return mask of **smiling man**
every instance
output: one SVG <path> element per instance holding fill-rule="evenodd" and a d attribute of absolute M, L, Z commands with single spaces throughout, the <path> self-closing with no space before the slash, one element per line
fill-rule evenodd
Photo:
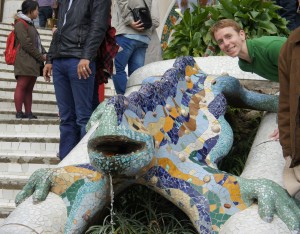
<path fill-rule="evenodd" d="M 215 23 L 210 30 L 211 36 L 215 40 L 222 51 L 227 55 L 231 57 L 238 57 L 239 61 L 238 64 L 241 70 L 248 72 L 254 73 L 270 81 L 279 82 L 278 75 L 278 60 L 281 48 L 287 39 L 286 37 L 270 36 L 265 36 L 258 38 L 250 39 L 246 39 L 246 35 L 244 31 L 238 23 L 231 19 L 224 19 Z M 279 140 L 279 132 L 276 128 L 270 136 L 273 140 Z"/>
<path fill-rule="evenodd" d="M 272 81 L 279 82 L 278 77 L 278 59 L 280 50 L 286 39 L 285 37 L 271 36 L 265 36 L 258 38 L 250 39 L 246 39 L 246 34 L 238 23 L 233 20 L 229 19 L 223 19 L 214 24 L 210 31 L 213 38 L 217 43 L 221 50 L 227 55 L 233 57 L 239 57 L 239 65 L 240 69 L 247 72 L 251 72 L 261 76 L 266 79 Z"/>

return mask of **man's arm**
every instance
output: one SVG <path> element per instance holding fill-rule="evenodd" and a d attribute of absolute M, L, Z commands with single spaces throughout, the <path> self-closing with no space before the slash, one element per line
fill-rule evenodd
<path fill-rule="evenodd" d="M 279 68 L 278 67 L 279 75 L 280 89 L 279 104 L 278 119 L 279 133 L 279 139 L 282 146 L 283 152 L 284 157 L 291 155 L 290 138 L 290 117 L 289 96 L 290 84 L 289 73 L 290 67 L 288 57 L 289 59 L 288 50 L 288 40 L 282 47 L 278 62 Z"/>
<path fill-rule="evenodd" d="M 158 4 L 158 0 L 152 0 L 151 11 L 152 25 L 153 29 L 157 28 L 158 27 L 160 23 L 159 10 Z"/>
<path fill-rule="evenodd" d="M 92 9 L 90 21 L 89 35 L 86 39 L 83 50 L 81 59 L 82 58 L 83 59 L 91 60 L 96 54 L 97 49 L 99 48 L 105 36 L 106 32 L 108 26 L 107 21 L 109 17 L 111 5 L 111 0 L 93 0 L 95 1 L 91 1 L 93 5 L 91 7 Z"/>
<path fill-rule="evenodd" d="M 119 7 L 121 16 L 123 20 L 125 25 L 129 25 L 130 24 L 134 21 L 132 15 L 131 11 L 128 8 L 128 0 L 115 0 L 118 7 Z"/>

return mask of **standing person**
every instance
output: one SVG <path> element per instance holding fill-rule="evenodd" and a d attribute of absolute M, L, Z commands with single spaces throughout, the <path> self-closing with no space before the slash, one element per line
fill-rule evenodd
<path fill-rule="evenodd" d="M 278 75 L 278 59 L 281 47 L 285 43 L 286 39 L 285 37 L 271 36 L 265 36 L 258 38 L 250 39 L 246 39 L 245 33 L 242 29 L 238 23 L 233 20 L 229 19 L 224 19 L 215 23 L 210 30 L 211 34 L 213 38 L 217 43 L 221 50 L 227 55 L 231 57 L 238 57 L 239 61 L 238 64 L 241 70 L 254 73 L 262 77 L 271 81 L 279 82 Z M 278 129 L 275 129 L 273 133 L 269 136 L 278 141 L 279 135 Z"/>
<path fill-rule="evenodd" d="M 276 0 L 276 4 L 282 7 L 283 8 L 278 11 L 279 15 L 284 18 L 288 21 L 288 25 L 287 26 L 291 31 L 295 29 L 300 26 L 300 14 L 299 10 L 300 0 Z"/>
<path fill-rule="evenodd" d="M 286 159 L 286 166 L 284 172 L 284 184 L 290 195 L 295 196 L 300 200 L 300 81 L 299 77 L 300 71 L 300 28 L 298 28 L 292 32 L 287 41 L 282 47 L 279 58 L 279 71 L 280 91 L 279 100 L 278 123 L 280 135 L 280 141 L 285 159 Z"/>
<path fill-rule="evenodd" d="M 19 51 L 17 51 L 16 58 L 14 66 L 14 73 L 17 80 L 17 83 L 14 95 L 14 99 L 16 111 L 16 118 L 23 118 L 36 119 L 37 117 L 32 114 L 32 96 L 33 88 L 35 84 L 37 77 L 41 75 L 41 71 L 43 64 L 46 59 L 45 55 L 46 51 L 41 44 L 40 36 L 34 26 L 33 20 L 37 18 L 39 11 L 37 2 L 32 0 L 27 0 L 22 3 L 21 7 L 21 11 L 18 11 L 15 25 L 16 45 L 20 43 Z M 22 110 L 23 103 L 25 108 L 25 115 Z"/>
<path fill-rule="evenodd" d="M 54 1 L 52 0 L 38 0 L 39 8 L 39 26 L 41 27 L 45 27 L 48 18 L 52 18 L 53 11 L 52 6 L 53 8 Z"/>
<path fill-rule="evenodd" d="M 139 21 L 134 21 L 132 14 L 129 8 L 134 9 L 134 8 L 145 7 L 145 3 L 150 10 L 152 5 L 152 0 L 115 0 L 113 16 L 112 23 L 116 30 L 116 39 L 117 43 L 120 47 L 119 51 L 115 58 L 115 62 L 116 74 L 112 76 L 114 84 L 117 94 L 124 94 L 126 89 L 127 81 L 127 75 L 125 71 L 126 66 L 128 65 L 128 77 L 136 70 L 144 65 L 146 50 L 150 41 L 152 31 L 150 27 L 150 29 L 144 29 L 143 24 Z M 152 27 L 157 28 L 159 25 L 159 19 L 152 14 Z"/>
<path fill-rule="evenodd" d="M 95 61 L 97 51 L 105 36 L 107 28 L 107 20 L 109 16 L 111 5 L 111 0 L 87 0 L 83 1 L 73 0 L 62 0 L 59 4 L 57 29 L 54 33 L 49 50 L 45 67 L 43 73 L 46 81 L 50 81 L 50 77 L 53 71 L 53 80 L 60 118 L 60 137 L 59 156 L 61 160 L 68 154 L 86 133 L 85 127 L 92 113 L 92 106 L 95 78 L 95 72 L 96 68 Z"/>

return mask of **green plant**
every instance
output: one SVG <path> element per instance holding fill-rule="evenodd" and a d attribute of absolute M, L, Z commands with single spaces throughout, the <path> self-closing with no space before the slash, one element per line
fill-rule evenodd
<path fill-rule="evenodd" d="M 110 215 L 106 216 L 101 225 L 91 226 L 85 234 L 106 234 L 110 233 L 117 234 L 178 234 L 176 233 L 185 234 L 195 234 L 197 233 L 187 216 L 178 208 L 173 204 L 155 192 L 143 186 L 138 185 L 134 185 L 118 196 L 115 200 L 114 208 L 115 214 L 113 220 L 115 224 L 112 228 L 110 221 Z"/>
<path fill-rule="evenodd" d="M 287 21 L 279 16 L 277 12 L 280 7 L 274 4 L 271 0 L 267 1 L 259 0 L 219 0 L 219 4 L 212 6 L 198 6 L 194 5 L 194 10 L 190 11 L 189 9 L 185 11 L 180 22 L 171 28 L 175 31 L 172 35 L 172 40 L 164 51 L 163 56 L 164 59 L 169 59 L 181 56 L 191 55 L 196 57 L 208 55 L 210 50 L 219 55 L 220 51 L 211 37 L 209 30 L 216 21 L 227 18 L 237 21 L 243 28 L 249 38 L 258 37 L 265 35 L 273 35 L 286 36 L 290 33 L 286 26 L 287 25 Z"/>

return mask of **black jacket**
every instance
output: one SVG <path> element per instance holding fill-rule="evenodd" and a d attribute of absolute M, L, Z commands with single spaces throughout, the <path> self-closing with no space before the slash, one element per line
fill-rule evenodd
<path fill-rule="evenodd" d="M 59 0 L 58 20 L 57 29 L 53 35 L 53 38 L 49 49 L 47 63 L 52 63 L 52 59 L 57 58 L 71 58 L 87 59 L 91 61 L 95 59 L 97 50 L 105 36 L 107 28 L 107 24 L 111 6 L 111 0 L 73 0 L 70 8 L 68 11 L 69 1 L 71 0 Z M 66 21 L 64 25 L 65 18 L 66 14 Z"/>
<path fill-rule="evenodd" d="M 289 21 L 287 27 L 291 30 L 293 30 L 300 26 L 300 15 L 298 14 L 297 13 L 298 4 L 298 0 L 276 0 L 276 4 L 282 7 L 279 11 L 280 16 L 284 18 Z"/>

